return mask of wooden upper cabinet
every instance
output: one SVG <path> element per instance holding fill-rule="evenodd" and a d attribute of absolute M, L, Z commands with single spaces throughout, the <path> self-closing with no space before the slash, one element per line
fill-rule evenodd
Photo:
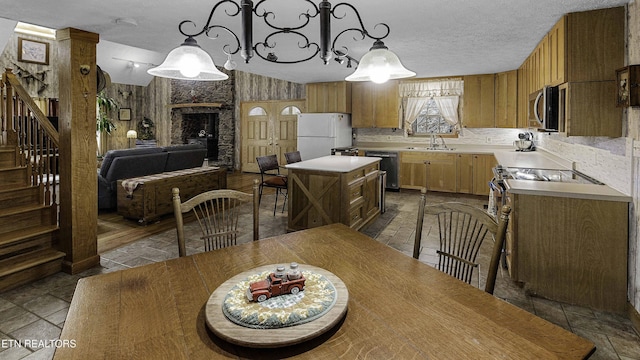
<path fill-rule="evenodd" d="M 616 70 L 624 66 L 625 32 L 625 7 L 616 7 L 568 14 L 562 17 L 546 35 L 518 70 L 518 127 L 528 127 L 529 95 L 538 91 L 545 85 L 560 86 L 560 131 L 566 132 L 568 136 L 606 136 L 617 137 L 622 136 L 622 120 L 621 109 L 615 107 L 613 96 L 615 90 Z"/>
<path fill-rule="evenodd" d="M 566 80 L 566 41 L 565 37 L 566 29 L 566 21 L 567 17 L 562 17 L 554 26 L 547 35 L 548 47 L 548 58 L 549 56 L 548 65 L 549 66 L 548 75 L 549 85 L 556 86 L 565 82 Z"/>
<path fill-rule="evenodd" d="M 344 81 L 334 82 L 312 83 L 306 85 L 306 111 L 310 113 L 351 113 L 352 96 L 351 83 Z"/>
<path fill-rule="evenodd" d="M 545 36 L 523 64 L 520 70 L 525 70 L 524 78 L 527 83 L 527 96 L 547 85 L 556 86 L 566 82 L 601 81 L 615 80 L 615 70 L 624 66 L 625 16 L 624 6 L 613 8 L 571 13 L 562 17 Z"/>
<path fill-rule="evenodd" d="M 624 66 L 625 34 L 625 10 L 623 6 L 613 8 L 566 14 L 566 30 L 565 34 L 566 44 L 566 82 L 617 80 L 615 70 Z"/>
<path fill-rule="evenodd" d="M 464 76 L 463 81 L 464 81 L 463 120 L 463 126 L 471 128 L 490 128 L 495 127 L 495 74 L 486 74 L 484 75 L 476 75 Z"/>
<path fill-rule="evenodd" d="M 517 70 L 510 71 L 496 74 L 495 79 L 495 127 L 500 128 L 517 128 L 518 92 L 518 74 Z"/>
<path fill-rule="evenodd" d="M 517 99 L 517 128 L 525 128 L 529 127 L 529 118 L 528 114 L 529 102 L 529 94 L 530 94 L 528 85 L 527 74 L 529 70 L 527 61 L 517 70 L 518 81 L 517 88 L 518 86 Z"/>
<path fill-rule="evenodd" d="M 612 96 L 616 90 L 616 85 L 615 81 L 596 81 L 592 82 L 570 82 L 560 86 L 561 99 L 560 116 L 560 121 L 564 124 L 566 132 L 568 136 L 601 136 L 618 137 L 622 136 L 622 109 L 616 106 Z"/>
<path fill-rule="evenodd" d="M 352 127 L 357 128 L 400 128 L 399 114 L 399 89 L 398 82 L 393 80 L 382 84 L 377 84 L 370 82 L 354 82 L 352 85 Z"/>

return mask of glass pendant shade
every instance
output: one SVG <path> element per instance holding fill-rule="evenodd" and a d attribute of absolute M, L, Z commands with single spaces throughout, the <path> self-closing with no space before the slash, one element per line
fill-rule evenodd
<path fill-rule="evenodd" d="M 213 61 L 207 52 L 202 49 L 192 37 L 189 37 L 178 47 L 172 50 L 167 56 L 163 63 L 157 67 L 147 70 L 150 75 L 161 77 L 185 80 L 212 81 L 225 80 L 229 77 L 217 69 Z"/>
<path fill-rule="evenodd" d="M 416 73 L 405 68 L 401 63 L 397 55 L 389 50 L 381 41 L 376 41 L 370 51 L 362 57 L 355 72 L 344 79 L 347 81 L 371 81 L 377 83 L 383 83 L 391 79 L 398 79 L 412 77 L 416 75 Z"/>

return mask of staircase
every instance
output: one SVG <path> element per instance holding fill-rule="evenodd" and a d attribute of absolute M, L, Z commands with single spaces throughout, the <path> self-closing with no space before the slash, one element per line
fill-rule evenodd
<path fill-rule="evenodd" d="M 55 250 L 59 234 L 58 215 L 58 205 L 56 201 L 56 192 L 57 132 L 11 73 L 3 75 L 0 105 L 2 116 L 2 136 L 0 140 L 0 292 L 25 284 L 61 271 L 62 263 L 65 253 Z"/>

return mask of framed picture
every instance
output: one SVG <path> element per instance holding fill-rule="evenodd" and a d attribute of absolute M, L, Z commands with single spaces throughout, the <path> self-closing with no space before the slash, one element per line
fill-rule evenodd
<path fill-rule="evenodd" d="M 129 108 L 120 108 L 119 111 L 119 120 L 124 121 L 130 121 L 131 119 L 131 109 Z"/>
<path fill-rule="evenodd" d="M 629 107 L 630 93 L 630 88 L 629 69 L 630 68 L 627 67 L 616 70 L 616 85 L 617 89 L 616 98 L 616 107 Z"/>
<path fill-rule="evenodd" d="M 33 40 L 22 38 L 18 38 L 18 61 L 40 64 L 49 65 L 49 43 Z"/>

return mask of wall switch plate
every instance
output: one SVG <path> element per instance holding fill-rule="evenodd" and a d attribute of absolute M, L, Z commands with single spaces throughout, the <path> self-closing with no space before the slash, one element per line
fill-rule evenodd
<path fill-rule="evenodd" d="M 640 141 L 638 140 L 633 140 L 633 156 L 636 157 L 640 157 Z"/>

